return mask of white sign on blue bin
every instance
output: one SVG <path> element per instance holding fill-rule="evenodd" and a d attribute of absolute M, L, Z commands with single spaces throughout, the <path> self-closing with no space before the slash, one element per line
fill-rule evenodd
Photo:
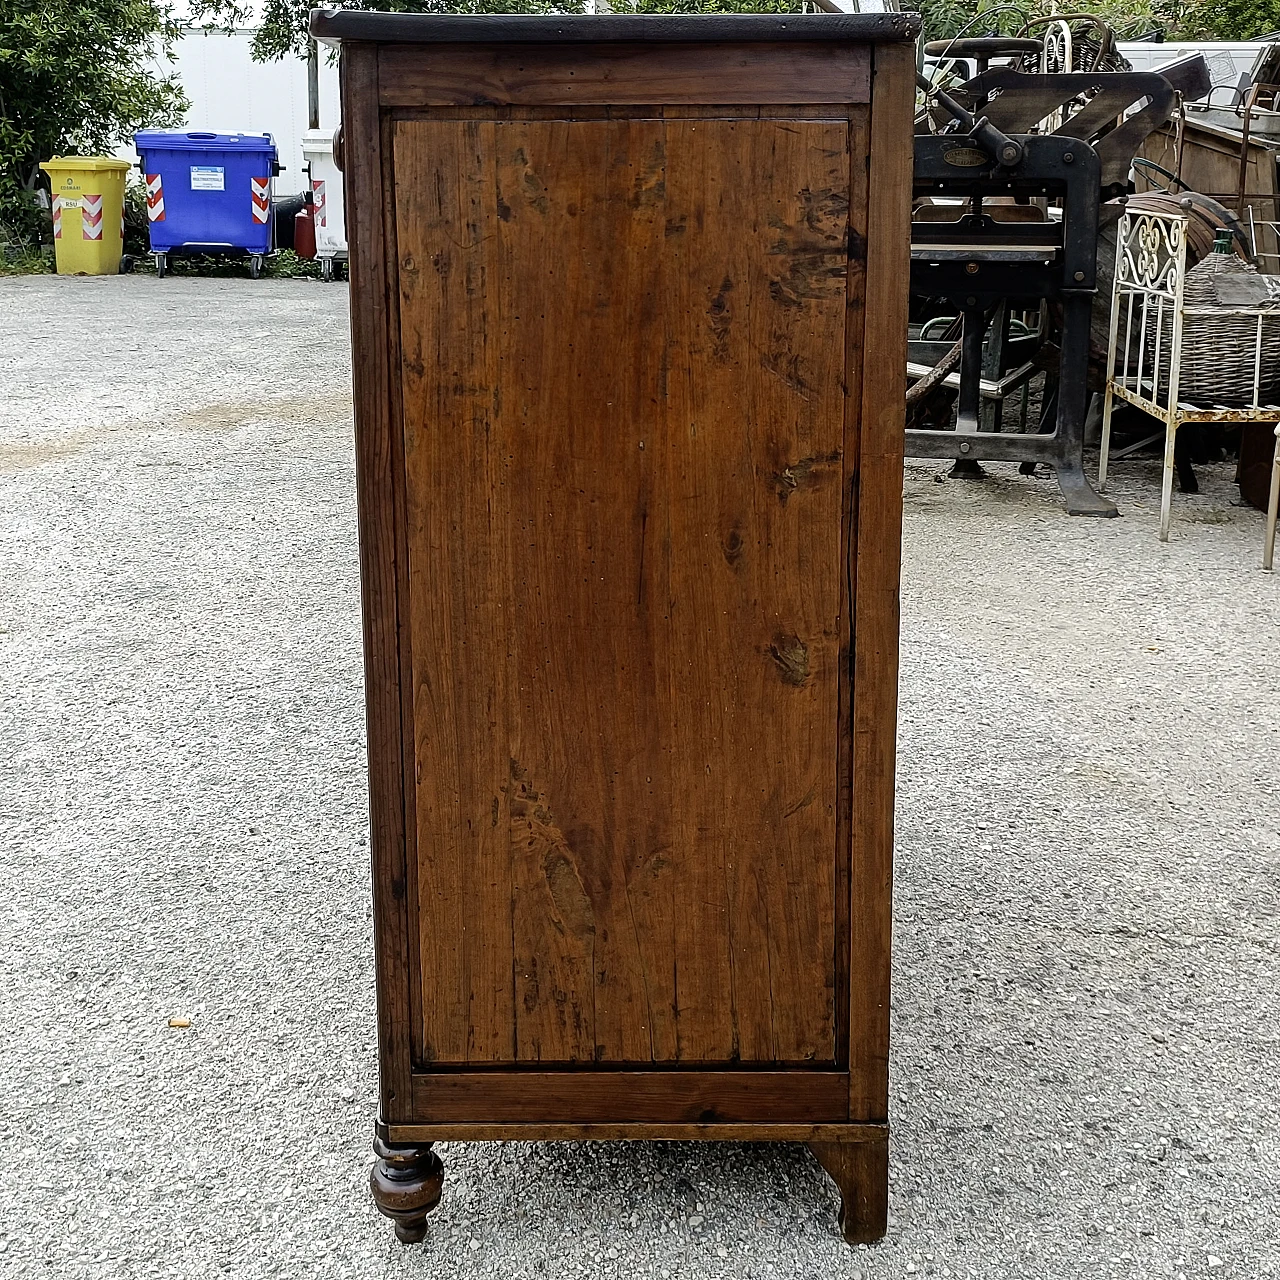
<path fill-rule="evenodd" d="M 202 166 L 192 165 L 190 169 L 190 184 L 192 190 L 217 191 L 222 192 L 225 188 L 224 167 L 218 166 Z"/>

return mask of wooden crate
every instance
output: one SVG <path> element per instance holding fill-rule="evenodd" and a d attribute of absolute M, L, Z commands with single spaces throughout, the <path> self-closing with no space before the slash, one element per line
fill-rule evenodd
<path fill-rule="evenodd" d="M 336 12 L 316 15 L 313 32 L 342 46 L 342 143 L 349 231 L 382 1085 L 373 1191 L 403 1239 L 420 1239 L 442 1184 L 436 1140 L 668 1138 L 805 1141 L 841 1187 L 848 1240 L 878 1239 L 886 1217 L 889 939 L 914 41 L 914 16 L 438 17 Z"/>
<path fill-rule="evenodd" d="M 1191 190 L 1211 195 L 1239 215 L 1247 235 L 1250 228 L 1250 208 L 1257 228 L 1258 270 L 1269 273 L 1280 273 L 1280 247 L 1273 223 L 1280 218 L 1280 200 L 1269 198 L 1280 195 L 1279 149 L 1274 138 L 1250 138 L 1246 167 L 1244 208 L 1237 208 L 1242 134 L 1205 123 L 1187 120 L 1184 130 L 1180 176 Z M 1178 170 L 1177 124 L 1171 121 L 1149 136 L 1137 154 L 1174 173 Z M 1135 169 L 1137 190 L 1165 189 L 1166 180 L 1140 168 Z"/>

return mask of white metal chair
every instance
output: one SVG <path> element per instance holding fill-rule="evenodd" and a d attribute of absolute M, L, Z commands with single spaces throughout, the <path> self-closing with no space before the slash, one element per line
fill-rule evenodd
<path fill-rule="evenodd" d="M 1184 306 L 1187 220 L 1184 216 L 1145 211 L 1124 213 L 1118 226 L 1098 487 L 1105 487 L 1110 449 L 1111 419 L 1116 397 L 1165 423 L 1165 441 L 1159 533 L 1161 542 L 1169 539 L 1176 433 L 1184 422 L 1221 423 L 1280 420 L 1280 405 L 1266 403 L 1261 396 L 1265 368 L 1263 323 L 1275 323 L 1277 313 L 1246 307 Z M 1219 403 L 1194 403 L 1178 396 L 1184 369 L 1183 340 L 1187 317 L 1249 324 L 1256 322 L 1256 340 L 1252 354 L 1252 399 L 1246 407 L 1229 407 Z"/>

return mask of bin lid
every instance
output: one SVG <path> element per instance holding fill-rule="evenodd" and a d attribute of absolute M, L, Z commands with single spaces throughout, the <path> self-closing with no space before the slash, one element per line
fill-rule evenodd
<path fill-rule="evenodd" d="M 135 148 L 140 151 L 145 149 L 188 150 L 234 150 L 276 151 L 272 135 L 268 133 L 247 133 L 189 130 L 146 130 L 134 134 Z"/>
<path fill-rule="evenodd" d="M 112 157 L 96 156 L 56 156 L 39 164 L 40 169 L 49 172 L 69 170 L 88 171 L 118 171 L 133 168 L 129 162 Z"/>
<path fill-rule="evenodd" d="M 333 130 L 307 130 L 302 135 L 301 144 L 304 151 L 332 152 L 334 132 Z"/>

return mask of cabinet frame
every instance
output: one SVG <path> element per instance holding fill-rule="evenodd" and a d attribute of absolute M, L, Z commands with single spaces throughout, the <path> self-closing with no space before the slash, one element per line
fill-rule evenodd
<path fill-rule="evenodd" d="M 383 1176 L 424 1184 L 436 1176 L 426 1148 L 434 1141 L 656 1138 L 807 1141 L 844 1193 L 846 1238 L 864 1240 L 883 1235 L 887 1187 L 889 980 L 908 253 L 916 19 L 910 15 L 703 19 L 474 19 L 321 12 L 312 19 L 315 34 L 341 43 L 342 137 L 350 259 L 358 512 L 362 585 L 381 1097 L 377 1127 Z M 852 157 L 851 188 L 867 200 L 864 270 L 849 273 L 842 551 L 850 672 L 841 680 L 839 785 L 850 793 L 839 805 L 836 932 L 837 967 L 836 1063 L 822 1066 L 595 1068 L 590 1064 L 425 1068 L 420 1037 L 414 839 L 412 678 L 404 604 L 409 596 L 392 133 L 401 119 L 494 119 L 701 118 L 868 118 L 868 155 Z M 593 68 L 586 80 L 564 87 L 569 65 Z M 467 36 L 440 45 L 437 30 Z M 651 36 L 656 21 L 671 34 Z"/>

